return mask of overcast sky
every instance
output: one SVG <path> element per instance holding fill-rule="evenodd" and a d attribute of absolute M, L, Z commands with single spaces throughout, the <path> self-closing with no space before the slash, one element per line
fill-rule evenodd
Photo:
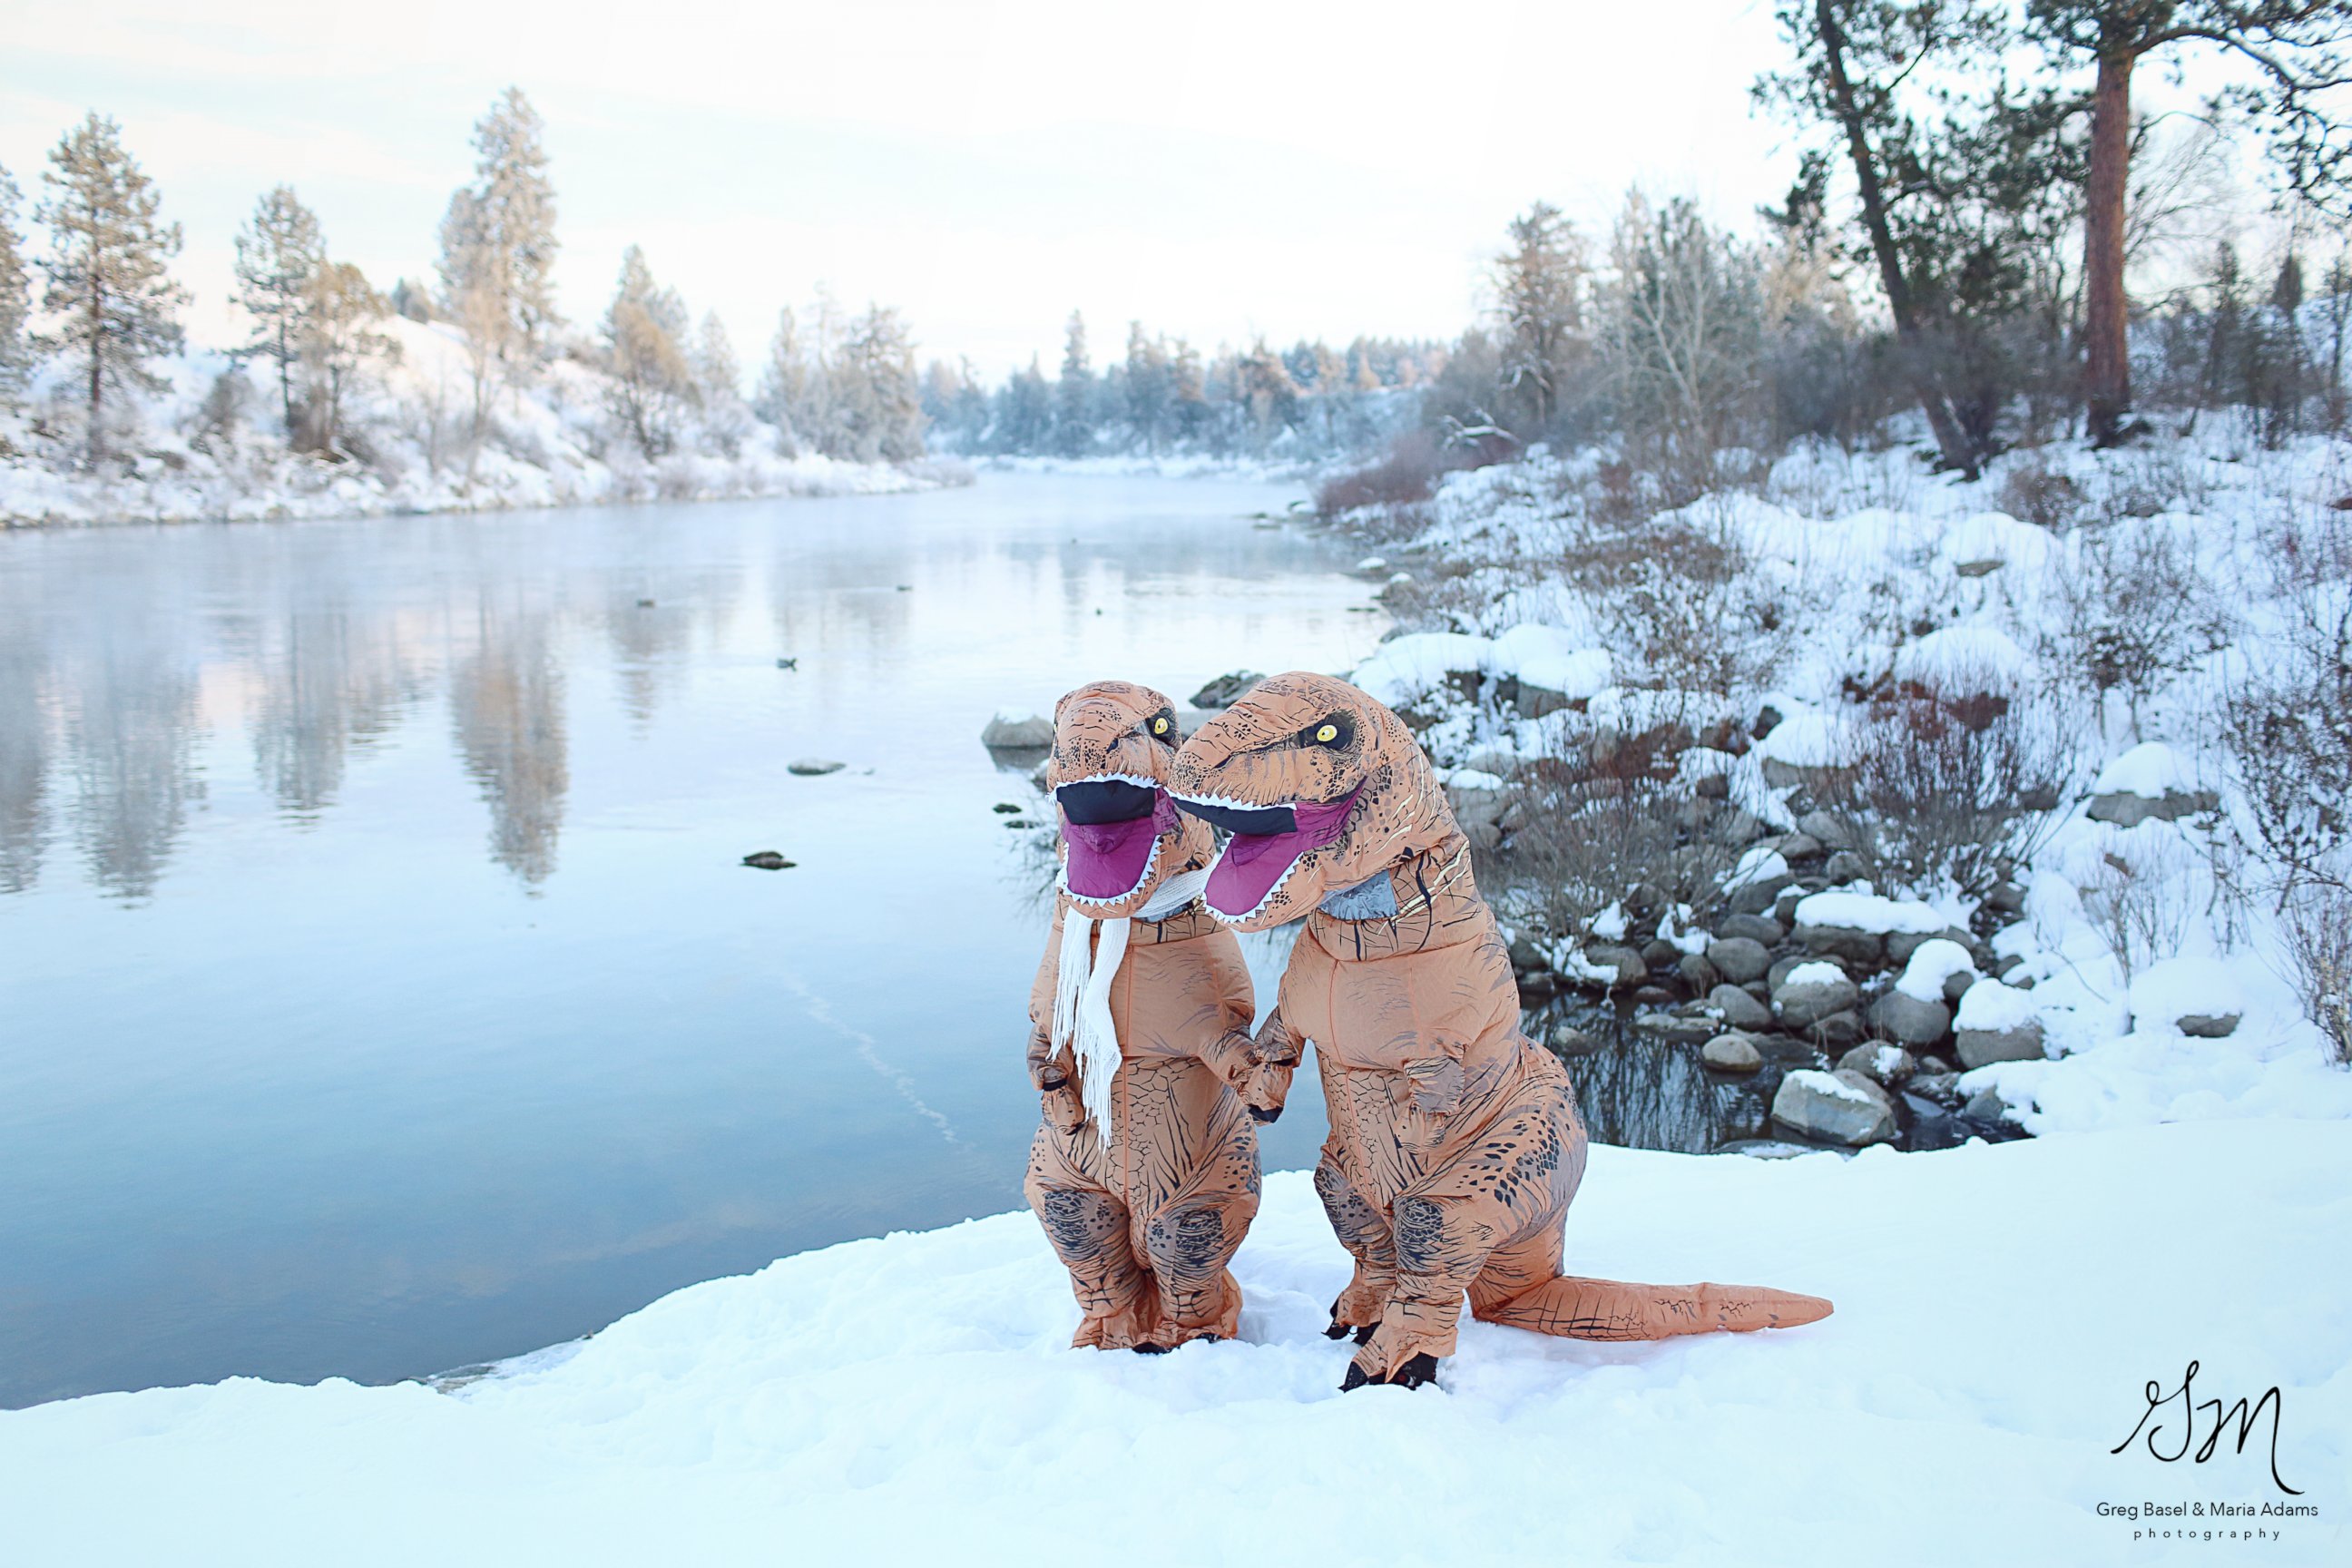
<path fill-rule="evenodd" d="M 34 201 L 47 149 L 89 108 L 114 115 L 187 236 L 180 273 L 199 296 L 198 335 L 222 335 L 232 235 L 264 188 L 287 181 L 320 214 L 331 247 L 378 282 L 430 275 L 436 226 L 451 190 L 470 175 L 469 127 L 501 87 L 520 83 L 544 118 L 560 206 L 562 303 L 579 321 L 602 311 L 625 244 L 642 244 L 658 278 L 725 318 L 747 364 L 759 357 L 780 304 L 803 304 L 821 283 L 853 307 L 875 299 L 904 310 L 927 355 L 968 355 L 991 376 L 1055 345 L 1071 308 L 1086 311 L 1099 360 L 1116 353 L 1130 317 L 1211 346 L 1254 337 L 1452 336 L 1479 306 L 1481 270 L 1510 214 L 1539 196 L 1602 225 L 1630 182 L 1698 198 L 1717 219 L 1738 223 L 1784 190 L 1793 162 L 1782 127 L 1750 116 L 1748 85 L 1780 58 L 1768 0 L 1446 5 L 987 3 L 555 5 L 417 0 L 366 7 L 307 0 L 7 0 L 0 11 L 0 160 Z"/>

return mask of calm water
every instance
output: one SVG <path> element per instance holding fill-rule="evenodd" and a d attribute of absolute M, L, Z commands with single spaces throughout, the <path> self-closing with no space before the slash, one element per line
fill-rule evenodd
<path fill-rule="evenodd" d="M 118 530 L 0 537 L 0 1403 L 221 1376 L 399 1378 L 522 1351 L 588 1331 L 674 1288 L 814 1246 L 1014 1207 L 1035 1106 L 1021 1070 L 1026 992 L 1045 931 L 1033 842 L 991 808 L 1037 798 L 977 743 L 987 716 L 1099 675 L 1144 679 L 1179 697 L 1232 667 L 1344 668 L 1385 628 L 1341 545 L 1248 521 L 1290 492 L 1224 482 L 992 477 L 974 489 L 923 496 L 347 522 Z M 1306 1078 L 1292 1113 L 1268 1138 L 1269 1166 L 1309 1164 L 1323 1117 Z M 808 754 L 850 764 L 826 778 L 787 775 Z M 777 874 L 737 863 L 772 847 L 799 863 Z M 1275 952 L 1252 950 L 1267 997 Z"/>

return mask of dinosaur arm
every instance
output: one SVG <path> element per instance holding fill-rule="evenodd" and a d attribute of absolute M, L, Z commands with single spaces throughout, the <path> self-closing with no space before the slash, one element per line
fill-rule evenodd
<path fill-rule="evenodd" d="M 1241 1089 L 1244 1104 L 1254 1120 L 1271 1123 L 1281 1115 L 1294 1072 L 1300 1058 L 1302 1042 L 1289 1026 L 1277 1005 L 1250 1044 L 1251 1074 Z"/>

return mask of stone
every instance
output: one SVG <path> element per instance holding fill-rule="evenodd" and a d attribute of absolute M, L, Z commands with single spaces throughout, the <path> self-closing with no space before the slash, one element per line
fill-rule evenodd
<path fill-rule="evenodd" d="M 1638 1014 L 1633 1021 L 1633 1029 L 1646 1037 L 1673 1044 L 1700 1044 L 1714 1036 L 1718 1028 L 1713 1021 L 1703 1018 L 1682 1018 L 1668 1013 L 1653 1011 Z"/>
<path fill-rule="evenodd" d="M 1937 1058 L 1929 1057 L 1921 1061 L 1922 1069 L 1910 1079 L 1906 1091 L 1915 1096 L 1922 1096 L 1947 1108 L 1958 1109 L 1964 1100 L 1958 1088 L 1958 1075 L 1953 1072 Z"/>
<path fill-rule="evenodd" d="M 1923 1075 L 1949 1075 L 1957 1078 L 1957 1070 L 1951 1062 L 1942 1056 L 1929 1053 L 1920 1058 L 1920 1068 Z"/>
<path fill-rule="evenodd" d="M 1847 826 L 1837 816 L 1829 811 L 1817 808 L 1807 812 L 1797 819 L 1797 829 L 1830 847 L 1850 847 L 1852 840 Z"/>
<path fill-rule="evenodd" d="M 1857 986 L 1842 973 L 1832 974 L 1821 973 L 1823 966 L 1808 963 L 1794 969 L 1773 992 L 1772 1009 L 1784 1026 L 1792 1028 L 1813 1027 L 1831 1016 L 1853 1007 L 1860 998 Z"/>
<path fill-rule="evenodd" d="M 1880 962 L 1885 951 L 1884 938 L 1880 933 L 1847 927 L 1801 924 L 1795 929 L 1795 940 L 1810 952 L 1819 956 L 1831 956 L 1866 965 Z"/>
<path fill-rule="evenodd" d="M 1727 906 L 1733 912 L 1742 914 L 1761 914 L 1773 910 L 1780 895 L 1793 885 L 1793 879 L 1784 874 L 1761 878 L 1746 883 L 1730 891 L 1727 898 Z"/>
<path fill-rule="evenodd" d="M 1819 858 L 1826 852 L 1825 846 L 1817 838 L 1800 830 L 1784 837 L 1778 847 L 1778 851 L 1785 860 L 1793 863 L 1811 860 Z"/>
<path fill-rule="evenodd" d="M 1729 798 L 1730 780 L 1728 773 L 1716 773 L 1703 775 L 1692 785 L 1695 795 L 1702 799 L 1720 801 Z"/>
<path fill-rule="evenodd" d="M 2007 1121 L 2007 1103 L 1995 1089 L 1988 1088 L 1979 1091 L 1968 1100 L 1963 1113 L 1973 1121 L 1997 1125 Z"/>
<path fill-rule="evenodd" d="M 1768 1001 L 1771 992 L 1777 990 L 1787 975 L 1804 963 L 1818 961 L 1801 954 L 1785 956 L 1773 962 L 1765 977 L 1766 995 Z"/>
<path fill-rule="evenodd" d="M 1708 826 L 1708 837 L 1716 843 L 1735 847 L 1748 844 L 1764 833 L 1766 827 L 1761 821 L 1740 806 L 1728 806 L 1717 814 Z"/>
<path fill-rule="evenodd" d="M 1959 1029 L 1956 1037 L 1958 1053 L 1964 1068 L 1973 1069 L 2000 1061 L 2042 1059 L 2044 1055 L 2042 1026 L 2038 1021 L 2030 1019 L 2005 1029 Z"/>
<path fill-rule="evenodd" d="M 2025 910 L 2026 889 L 2013 883 L 2003 883 L 1994 888 L 1982 901 L 1982 909 L 2002 914 L 2020 914 Z"/>
<path fill-rule="evenodd" d="M 1711 942 L 1706 952 L 1706 960 L 1724 979 L 1734 984 L 1742 984 L 1765 974 L 1771 962 L 1769 954 L 1763 943 L 1751 937 L 1728 937 Z"/>
<path fill-rule="evenodd" d="M 1524 973 L 1550 971 L 1551 963 L 1542 943 L 1530 932 L 1521 932 L 1511 940 L 1507 950 L 1509 961 L 1514 969 Z"/>
<path fill-rule="evenodd" d="M 1672 1005 L 1677 999 L 1675 992 L 1661 984 L 1653 982 L 1635 987 L 1631 999 L 1639 1005 L 1646 1006 L 1664 1006 Z"/>
<path fill-rule="evenodd" d="M 1855 1071 L 1890 1089 L 1905 1084 L 1916 1075 L 1918 1064 L 1910 1052 L 1900 1047 L 1875 1041 L 1865 1041 L 1852 1047 L 1840 1058 L 1837 1064 L 1839 1069 Z"/>
<path fill-rule="evenodd" d="M 817 758 L 801 758 L 787 763 L 787 773 L 799 776 L 822 776 L 842 771 L 846 764 L 838 761 Z"/>
<path fill-rule="evenodd" d="M 1865 878 L 1869 873 L 1867 863 L 1857 854 L 1851 850 L 1841 849 L 1831 854 L 1822 871 L 1831 883 L 1843 885 Z"/>
<path fill-rule="evenodd" d="M 1735 913 L 1725 917 L 1717 923 L 1715 934 L 1718 939 L 1744 939 L 1760 943 L 1769 948 L 1785 939 L 1786 928 L 1768 915 L 1758 913 Z"/>
<path fill-rule="evenodd" d="M 1889 990 L 1869 1008 L 1869 1021 L 1885 1037 L 1909 1047 L 1925 1047 L 1939 1043 L 1950 1030 L 1951 1013 L 1943 1003 L 1919 1000 L 1899 990 Z"/>
<path fill-rule="evenodd" d="M 1640 948 L 1640 954 L 1646 967 L 1654 973 L 1673 967 L 1681 957 L 1680 950 L 1672 943 L 1661 939 L 1653 939 Z"/>
<path fill-rule="evenodd" d="M 772 850 L 763 850 L 742 857 L 741 864 L 746 867 L 766 870 L 778 870 L 793 868 L 795 864 L 779 852 Z"/>
<path fill-rule="evenodd" d="M 1721 984 L 1706 995 L 1706 1007 L 1718 1015 L 1724 1026 L 1733 1030 L 1764 1030 L 1773 1026 L 1774 1017 L 1770 1008 L 1740 987 Z"/>
<path fill-rule="evenodd" d="M 1907 963 L 1917 949 L 1928 942 L 1941 939 L 1954 942 L 1964 948 L 1970 948 L 1974 940 L 1969 933 L 1957 928 L 1949 928 L 1940 932 L 1921 932 L 1901 931 L 1888 933 L 1885 940 L 1886 954 L 1892 963 L 1898 966 Z"/>
<path fill-rule="evenodd" d="M 1965 972 L 1958 972 L 1946 977 L 1942 988 L 1944 998 L 1948 1005 L 1957 1006 L 1968 989 L 1976 983 L 1979 977 Z"/>
<path fill-rule="evenodd" d="M 1515 976 L 1515 984 L 1523 1007 L 1538 1005 L 1558 995 L 1565 986 L 1559 977 L 1547 971 L 1523 973 Z"/>
<path fill-rule="evenodd" d="M 2216 809 L 2219 803 L 2217 793 L 2206 790 L 2184 791 L 2168 789 L 2161 796 L 2152 797 L 2128 792 L 2115 792 L 2094 795 L 2084 813 L 2090 819 L 2128 828 L 2148 820 L 2175 821 L 2183 817 Z"/>
<path fill-rule="evenodd" d="M 1702 954 L 1686 954 L 1680 957 L 1676 965 L 1676 971 L 1694 994 L 1706 994 L 1722 982 L 1722 977 L 1712 963 Z"/>
<path fill-rule="evenodd" d="M 1622 946 L 1597 945 L 1585 949 L 1582 955 L 1587 964 L 1594 968 L 1612 972 L 1612 977 L 1605 982 L 1610 989 L 1621 989 L 1640 985 L 1647 977 L 1647 968 L 1638 952 Z"/>
<path fill-rule="evenodd" d="M 1892 1101 L 1882 1088 L 1861 1074 L 1841 1069 L 1832 1073 L 1804 1068 L 1785 1075 L 1770 1107 L 1772 1121 L 1804 1136 L 1856 1148 L 1893 1139 L 1897 1130 Z"/>
<path fill-rule="evenodd" d="M 1722 1072 L 1739 1074 L 1754 1073 L 1761 1068 L 1763 1058 L 1754 1043 L 1744 1035 L 1728 1031 L 1708 1039 L 1701 1050 L 1701 1060 L 1706 1067 Z"/>
<path fill-rule="evenodd" d="M 1850 1009 L 1833 1013 L 1814 1024 L 1811 1031 L 1830 1050 L 1842 1050 L 1864 1038 L 1867 1031 L 1861 1016 L 1858 1012 Z"/>
<path fill-rule="evenodd" d="M 992 750 L 1050 750 L 1054 737 L 1053 722 L 1048 717 L 1008 711 L 998 712 L 982 730 L 982 745 Z"/>
<path fill-rule="evenodd" d="M 2185 1015 L 2177 1020 L 2177 1026 L 2185 1036 L 2204 1038 L 2221 1038 L 2231 1036 L 2241 1023 L 2242 1015 L 2236 1011 L 2216 1015 Z"/>
<path fill-rule="evenodd" d="M 1547 1044 L 1552 1051 L 1565 1057 L 1578 1057 L 1594 1054 L 1603 1048 L 1603 1042 L 1599 1038 L 1570 1024 L 1561 1023 L 1554 1026 L 1547 1037 Z"/>
<path fill-rule="evenodd" d="M 1229 707 L 1243 694 L 1265 678 L 1262 673 L 1249 670 L 1236 670 L 1212 679 L 1192 695 L 1192 706 L 1206 710 L 1218 710 Z"/>

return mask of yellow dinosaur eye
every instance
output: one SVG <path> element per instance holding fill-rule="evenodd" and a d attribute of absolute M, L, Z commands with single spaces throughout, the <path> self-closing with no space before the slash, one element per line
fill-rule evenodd
<path fill-rule="evenodd" d="M 1165 734 L 1169 728 L 1169 720 L 1163 716 L 1155 718 L 1152 721 L 1152 732 L 1156 735 Z"/>
<path fill-rule="evenodd" d="M 1337 725 L 1326 722 L 1315 731 L 1315 738 L 1319 742 L 1328 743 L 1335 740 L 1339 734 Z"/>

